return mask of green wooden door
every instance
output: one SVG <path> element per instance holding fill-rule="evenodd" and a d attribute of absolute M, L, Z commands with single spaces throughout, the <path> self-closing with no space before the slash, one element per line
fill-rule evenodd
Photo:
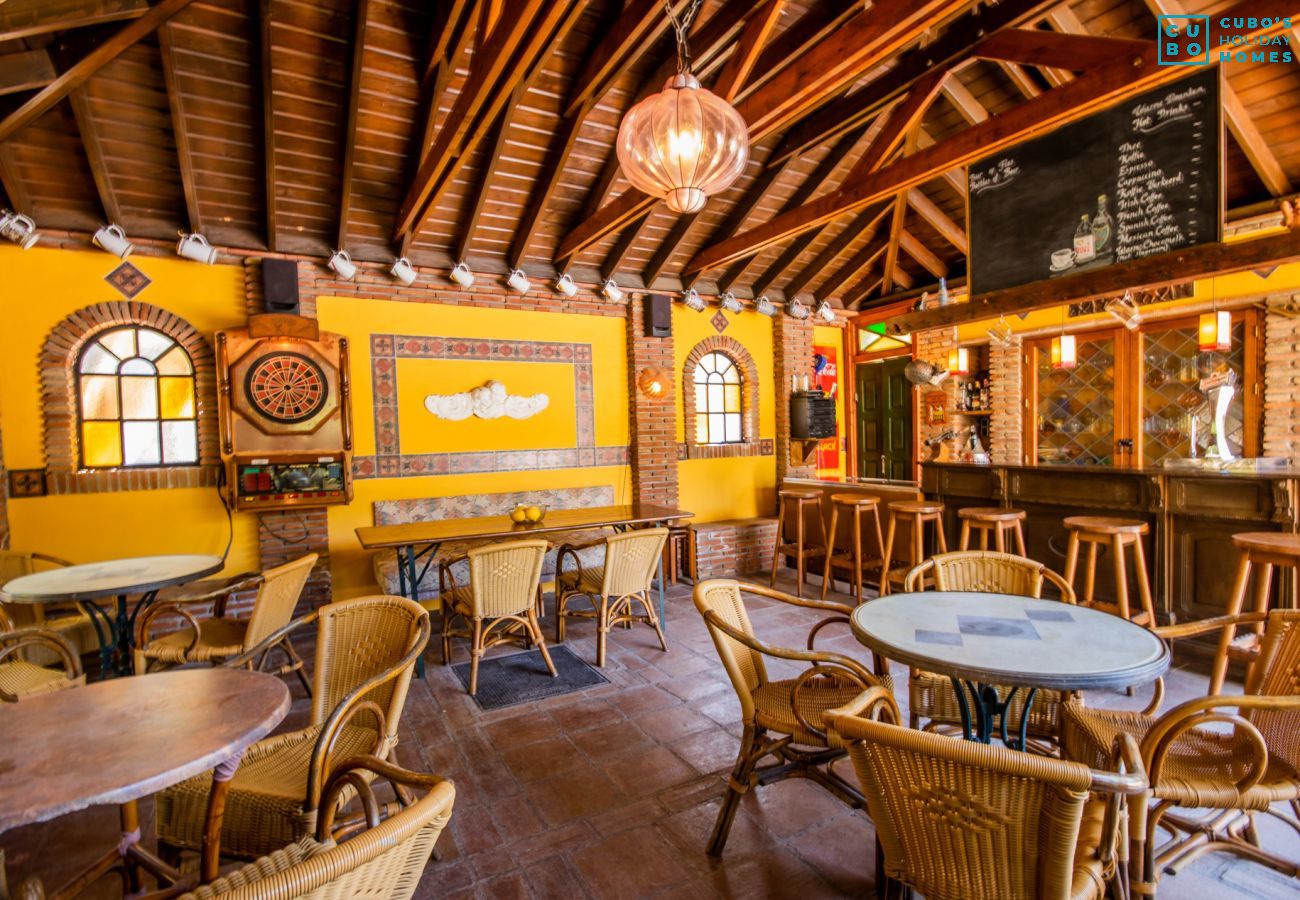
<path fill-rule="evenodd" d="M 904 356 L 883 361 L 859 364 L 856 369 L 857 476 L 865 478 L 909 479 L 911 464 L 911 429 L 910 386 L 902 372 L 910 359 Z"/>

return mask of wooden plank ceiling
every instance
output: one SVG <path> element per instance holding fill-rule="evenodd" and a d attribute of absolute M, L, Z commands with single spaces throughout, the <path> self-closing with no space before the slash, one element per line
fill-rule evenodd
<path fill-rule="evenodd" d="M 166 0 L 5 0 L 0 5 L 0 180 L 8 206 L 34 216 L 40 228 L 83 233 L 114 220 L 133 237 L 163 239 L 198 229 L 219 247 L 323 256 L 341 246 L 359 260 L 386 262 L 406 254 L 418 265 L 445 269 L 461 258 L 485 275 L 519 266 L 543 280 L 565 269 L 593 284 L 610 276 L 625 288 L 802 296 L 858 309 L 965 273 L 964 165 L 989 146 L 1143 89 L 1170 74 L 1147 65 L 1157 14 L 1243 11 L 1256 18 L 1300 13 L 1297 2 L 1210 0 L 1002 0 L 998 4 L 931 0 L 706 0 L 691 33 L 696 71 L 735 103 L 750 125 L 751 160 L 740 181 L 694 216 L 678 216 L 631 188 L 619 172 L 613 146 L 620 117 L 676 69 L 662 0 Z M 1257 206 L 1292 194 L 1300 179 L 1300 65 L 1226 63 L 1226 168 L 1228 210 Z"/>

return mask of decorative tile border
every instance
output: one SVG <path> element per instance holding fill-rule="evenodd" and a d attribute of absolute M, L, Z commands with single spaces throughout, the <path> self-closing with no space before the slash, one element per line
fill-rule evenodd
<path fill-rule="evenodd" d="M 376 456 L 354 458 L 354 478 L 399 477 L 622 465 L 628 464 L 627 446 L 595 447 L 594 396 L 591 345 L 577 343 L 389 335 L 371 335 L 371 345 Z M 398 405 L 397 359 L 422 359 L 478 360 L 504 362 L 530 361 L 573 365 L 575 382 L 576 446 L 572 448 L 402 455 L 400 448 L 400 429 Z"/>

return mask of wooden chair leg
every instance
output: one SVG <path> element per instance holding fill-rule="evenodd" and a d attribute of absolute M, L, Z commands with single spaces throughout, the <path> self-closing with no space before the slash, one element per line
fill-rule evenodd
<path fill-rule="evenodd" d="M 306 697 L 312 697 L 312 687 L 310 681 L 306 676 L 304 669 L 304 662 L 292 645 L 287 637 L 283 640 L 282 645 L 293 666 L 293 670 L 300 681 L 306 693 Z"/>
<path fill-rule="evenodd" d="M 831 560 L 833 554 L 835 537 L 837 533 L 838 515 L 838 507 L 832 503 L 831 516 L 830 537 L 827 543 L 827 550 L 824 560 L 823 583 L 820 597 L 823 602 L 827 599 L 828 590 L 834 579 L 834 567 Z"/>
<path fill-rule="evenodd" d="M 883 546 L 883 551 L 881 576 L 878 594 L 882 597 L 888 595 L 890 586 L 889 581 L 892 549 L 896 531 L 896 515 L 891 511 L 889 518 L 886 537 Z"/>
<path fill-rule="evenodd" d="M 1067 546 L 1067 552 L 1065 565 L 1065 569 L 1063 575 L 1065 581 L 1073 588 L 1074 586 L 1077 567 L 1079 548 L 1079 540 L 1077 532 L 1070 531 Z"/>
<path fill-rule="evenodd" d="M 1117 600 L 1121 617 L 1131 621 L 1131 617 L 1125 560 L 1125 545 L 1121 535 L 1113 535 L 1111 543 L 1111 549 L 1114 557 L 1112 561 L 1116 584 Z"/>
<path fill-rule="evenodd" d="M 442 646 L 443 650 L 442 661 L 443 666 L 449 665 L 451 656 L 451 626 L 454 616 L 444 603 L 441 613 L 441 626 Z"/>
<path fill-rule="evenodd" d="M 959 551 L 965 551 L 968 549 L 971 530 L 971 524 L 969 520 L 962 520 L 960 532 L 959 545 Z"/>
<path fill-rule="evenodd" d="M 647 620 L 655 630 L 657 636 L 663 651 L 667 652 L 668 648 L 662 626 L 654 605 L 651 601 L 648 594 L 640 594 L 639 599 L 646 611 Z"/>
<path fill-rule="evenodd" d="M 985 527 L 981 527 L 979 530 L 980 534 L 980 547 L 981 551 L 987 551 L 989 548 L 989 529 Z"/>
<path fill-rule="evenodd" d="M 994 536 L 995 550 L 998 552 L 1006 552 L 1005 535 L 1004 529 L 1001 524 L 995 525 Z"/>
<path fill-rule="evenodd" d="M 1145 552 L 1140 534 L 1133 541 L 1135 573 L 1139 595 L 1139 600 L 1147 617 L 1147 627 L 1153 628 L 1157 625 L 1156 616 L 1146 563 Z"/>
<path fill-rule="evenodd" d="M 861 510 L 856 508 L 853 511 L 853 525 L 852 532 L 855 586 L 856 588 L 855 595 L 857 604 L 864 602 L 863 591 L 863 571 L 861 521 Z"/>
<path fill-rule="evenodd" d="M 731 826 L 743 794 L 748 791 L 751 776 L 760 756 L 762 733 L 754 726 L 746 724 L 743 730 L 737 759 L 731 774 L 707 849 L 708 854 L 715 857 L 721 856 L 727 842 Z"/>
<path fill-rule="evenodd" d="M 608 632 L 610 628 L 609 621 L 609 606 L 607 597 L 600 596 L 597 619 L 598 624 L 597 645 L 597 666 L 603 668 L 605 663 Z"/>
<path fill-rule="evenodd" d="M 774 588 L 782 554 L 781 549 L 784 542 L 784 530 L 786 502 L 778 498 L 778 518 L 770 581 L 770 586 Z"/>
<path fill-rule="evenodd" d="M 528 614 L 529 628 L 531 632 L 535 643 L 542 655 L 549 672 L 552 677 L 557 677 L 558 674 L 550 655 L 547 649 L 535 611 L 530 610 Z"/>
<path fill-rule="evenodd" d="M 910 563 L 914 567 L 925 560 L 924 545 L 924 519 L 919 515 L 912 515 L 912 542 Z"/>
<path fill-rule="evenodd" d="M 1088 541 L 1088 556 L 1085 575 L 1084 597 L 1086 605 L 1091 606 L 1094 600 L 1095 592 L 1095 584 L 1096 564 L 1098 552 L 1098 542 Z"/>
<path fill-rule="evenodd" d="M 1226 676 L 1229 660 L 1229 649 L 1236 633 L 1236 626 L 1225 626 L 1221 633 L 1211 672 L 1209 694 L 1214 695 L 1221 693 Z M 1240 555 L 1239 562 L 1234 582 L 1225 611 L 1227 615 L 1236 615 L 1241 612 L 1250 580 L 1252 562 L 1248 551 L 1243 550 Z"/>
<path fill-rule="evenodd" d="M 484 653 L 484 649 L 482 645 L 483 637 L 482 619 L 475 617 L 473 621 L 472 629 L 471 668 L 469 695 L 476 695 L 478 673 L 480 661 Z"/>
<path fill-rule="evenodd" d="M 796 513 L 796 572 L 797 576 L 795 596 L 802 599 L 802 588 L 806 577 L 805 564 L 805 526 L 802 503 L 797 501 L 795 505 Z"/>
<path fill-rule="evenodd" d="M 555 607 L 554 613 L 556 618 L 555 629 L 555 642 L 558 644 L 563 643 L 565 639 L 565 618 L 566 595 L 564 591 L 559 589 L 557 584 Z"/>
<path fill-rule="evenodd" d="M 1018 555 L 1025 557 L 1027 556 L 1023 532 L 1021 521 L 1017 520 L 1014 525 L 1014 529 L 1015 543 Z"/>

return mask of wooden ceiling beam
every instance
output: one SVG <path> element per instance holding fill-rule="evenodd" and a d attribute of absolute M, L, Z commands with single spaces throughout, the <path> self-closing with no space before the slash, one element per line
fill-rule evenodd
<path fill-rule="evenodd" d="M 260 74 L 259 78 L 262 136 L 262 152 L 264 201 L 266 225 L 266 244 L 268 251 L 277 252 L 278 238 L 276 151 L 276 133 L 274 103 L 273 36 L 271 10 L 271 0 L 258 0 L 257 54 Z"/>
<path fill-rule="evenodd" d="M 361 100 L 361 85 L 364 73 L 364 58 L 370 23 L 369 13 L 370 5 L 369 0 L 354 0 L 354 29 L 349 74 L 349 90 L 342 139 L 344 148 L 339 191 L 339 213 L 336 248 L 345 249 L 348 239 L 356 153 L 356 141 Z"/>
<path fill-rule="evenodd" d="M 965 171 L 963 167 L 954 167 L 942 173 L 938 177 L 949 184 L 952 188 L 962 199 L 964 203 L 967 192 L 967 187 Z M 918 149 L 923 149 L 933 146 L 936 142 L 923 125 L 917 129 Z"/>
<path fill-rule="evenodd" d="M 734 101 L 741 90 L 750 79 L 759 58 L 782 14 L 785 0 L 766 0 L 766 2 L 748 18 L 735 49 L 712 87 L 713 92 L 730 103 Z"/>
<path fill-rule="evenodd" d="M 6 54 L 0 57 L 0 95 L 8 94 L 38 89 L 47 86 L 57 78 L 57 71 L 49 52 L 43 48 Z"/>
<path fill-rule="evenodd" d="M 869 244 L 888 209 L 885 205 L 877 210 L 866 210 L 856 216 L 853 221 L 836 236 L 809 264 L 805 266 L 783 286 L 783 291 L 787 297 L 795 296 L 816 279 L 824 270 L 838 259 L 857 239 L 864 238 Z"/>
<path fill-rule="evenodd" d="M 936 96 L 950 82 L 955 80 L 947 71 L 937 70 L 920 78 L 905 98 L 885 113 L 883 125 L 874 136 L 867 148 L 846 177 L 848 181 L 879 169 L 903 144 L 908 135 L 914 132 Z"/>
<path fill-rule="evenodd" d="M 445 0 L 434 5 L 434 19 L 427 53 L 425 69 L 422 80 L 427 81 L 434 77 L 435 68 L 445 60 L 457 53 L 456 48 L 460 47 L 466 32 L 473 32 L 470 24 L 474 19 L 466 14 L 476 0 Z"/>
<path fill-rule="evenodd" d="M 846 310 L 857 310 L 865 300 L 878 291 L 882 283 L 882 278 L 868 274 L 855 283 L 842 297 L 842 304 Z"/>
<path fill-rule="evenodd" d="M 882 294 L 889 293 L 895 281 L 900 243 L 907 208 L 906 197 L 906 192 L 901 192 L 894 198 L 889 235 L 882 275 Z"/>
<path fill-rule="evenodd" d="M 908 205 L 941 236 L 965 255 L 968 251 L 968 238 L 965 230 L 951 219 L 918 188 L 910 188 L 907 193 Z"/>
<path fill-rule="evenodd" d="M 513 117 L 529 87 L 526 81 L 517 85 L 506 108 L 502 110 L 499 120 L 495 127 L 491 150 L 473 195 L 473 200 L 467 220 L 461 227 L 455 243 L 455 257 L 459 262 L 467 259 L 474 236 L 490 193 L 489 186 L 499 170 L 511 132 Z"/>
<path fill-rule="evenodd" d="M 654 250 L 642 274 L 642 282 L 648 289 L 656 281 L 680 245 L 699 218 L 700 213 L 679 215 L 665 238 Z"/>
<path fill-rule="evenodd" d="M 0 145 L 0 179 L 13 211 L 30 215 L 33 210 L 31 198 L 14 157 L 14 148 L 12 142 Z"/>
<path fill-rule="evenodd" d="M 1041 94 L 1042 90 L 1025 67 L 1013 62 L 1005 61 L 998 61 L 998 66 L 1022 95 L 1027 99 L 1033 99 Z"/>
<path fill-rule="evenodd" d="M 603 279 L 616 279 L 617 273 L 625 264 L 628 254 L 637 244 L 644 232 L 652 215 L 647 212 L 642 217 L 626 227 L 617 239 L 602 263 L 600 269 Z"/>
<path fill-rule="evenodd" d="M 947 265 L 917 237 L 910 231 L 904 227 L 899 236 L 899 248 L 937 278 L 946 278 L 949 272 Z"/>
<path fill-rule="evenodd" d="M 743 85 L 737 97 L 742 97 L 757 90 L 778 74 L 793 61 L 823 40 L 832 32 L 863 11 L 862 4 L 837 2 L 818 5 L 804 13 L 800 18 L 771 40 L 770 44 L 764 48 L 754 66 L 749 81 Z"/>
<path fill-rule="evenodd" d="M 0 4 L 0 41 L 16 40 L 70 29 L 139 18 L 149 11 L 148 0 L 3 0 Z"/>
<path fill-rule="evenodd" d="M 84 88 L 78 88 L 72 92 L 69 98 L 80 137 L 106 220 L 110 224 L 122 224 L 122 210 L 113 185 L 93 114 L 90 108 L 88 97 Z"/>
<path fill-rule="evenodd" d="M 845 184 L 833 192 L 735 238 L 701 250 L 683 271 L 688 275 L 724 265 L 770 245 L 780 243 L 801 232 L 819 227 L 824 222 L 925 182 L 956 166 L 964 165 L 1014 145 L 1031 136 L 1081 118 L 1126 99 L 1176 80 L 1182 73 L 1182 67 L 1157 65 L 1156 46 L 1151 43 L 1138 55 L 1095 70 L 1037 98 L 1006 111 L 881 170 Z M 1218 14 L 1266 21 L 1284 16 L 1289 8 L 1287 0 L 1245 0 Z"/>
<path fill-rule="evenodd" d="M 573 116 L 587 99 L 602 96 L 608 85 L 638 56 L 670 29 L 670 22 L 665 12 L 663 0 L 630 0 L 615 23 L 603 31 L 604 37 L 586 56 L 586 61 L 569 95 L 569 102 L 563 113 L 567 116 Z M 674 0 L 674 12 L 680 15 L 686 4 L 685 0 Z"/>
<path fill-rule="evenodd" d="M 173 136 L 185 205 L 186 221 L 192 233 L 200 233 L 204 231 L 197 195 L 193 157 L 190 145 L 188 123 L 185 112 L 183 95 L 178 81 L 176 52 L 172 23 L 163 23 L 158 32 L 159 50 Z"/>
<path fill-rule="evenodd" d="M 998 5 L 980 8 L 978 13 L 953 23 L 930 44 L 903 54 L 896 65 L 867 85 L 828 105 L 790 129 L 768 161 L 768 166 L 777 164 L 789 157 L 801 155 L 818 145 L 866 122 L 887 105 L 903 97 L 917 80 L 936 70 L 947 70 L 970 57 L 981 40 L 999 29 L 1018 24 L 1042 13 L 1057 0 L 1003 0 Z"/>
<path fill-rule="evenodd" d="M 816 299 L 829 301 L 833 297 L 839 295 L 843 286 L 862 277 L 876 264 L 887 249 L 887 240 L 883 239 L 870 240 L 853 255 L 835 270 L 816 291 Z"/>
<path fill-rule="evenodd" d="M 510 252 L 510 264 L 512 268 L 521 268 L 529 247 L 536 236 L 544 214 L 549 207 L 560 185 L 571 153 L 577 142 L 585 117 L 596 104 L 596 99 L 588 99 L 574 115 L 562 120 L 559 140 L 550 142 L 538 180 L 532 188 L 527 206 L 521 219 Z"/>
<path fill-rule="evenodd" d="M 140 17 L 130 22 L 106 39 L 0 122 L 0 144 L 7 140 L 81 86 L 103 67 L 190 4 L 193 0 L 161 0 Z"/>
<path fill-rule="evenodd" d="M 989 111 L 959 79 L 955 74 L 945 83 L 943 91 L 945 96 L 969 124 L 976 124 L 986 121 L 989 117 Z"/>
<path fill-rule="evenodd" d="M 1142 51 L 1145 41 L 1034 29 L 1008 28 L 991 35 L 979 44 L 978 54 L 979 58 L 1007 61 L 1027 65 L 1050 67 L 1078 72 L 1084 72 L 1112 63 L 1117 59 L 1129 58 Z"/>

